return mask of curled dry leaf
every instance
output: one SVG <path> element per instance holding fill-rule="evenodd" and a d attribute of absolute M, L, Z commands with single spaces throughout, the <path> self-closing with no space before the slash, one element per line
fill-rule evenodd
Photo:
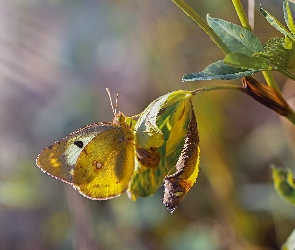
<path fill-rule="evenodd" d="M 198 176 L 200 160 L 200 155 L 199 138 L 196 119 L 193 108 L 191 105 L 191 119 L 189 123 L 188 131 L 186 135 L 184 145 L 181 153 L 178 159 L 176 166 L 176 172 L 172 175 L 166 176 L 164 180 L 164 193 L 163 204 L 173 213 L 175 209 L 179 204 L 184 197 L 195 182 Z"/>
<path fill-rule="evenodd" d="M 277 112 L 279 114 L 283 116 L 288 117 L 290 114 L 290 108 L 288 104 L 282 96 L 277 93 L 274 89 L 266 85 L 259 82 L 253 78 L 248 76 L 242 78 L 243 88 L 244 86 L 243 91 L 250 96 L 262 104 Z"/>

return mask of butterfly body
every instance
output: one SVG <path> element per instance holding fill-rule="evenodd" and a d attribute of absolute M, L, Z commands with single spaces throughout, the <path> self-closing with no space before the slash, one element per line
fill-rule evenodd
<path fill-rule="evenodd" d="M 121 123 L 106 123 L 96 123 L 89 125 L 74 132 L 62 139 L 45 148 L 38 156 L 36 162 L 41 169 L 48 174 L 56 178 L 73 185 L 81 194 L 91 199 L 103 200 L 112 198 L 120 195 L 126 190 L 134 172 L 134 154 L 135 150 L 134 141 L 134 136 L 133 132 L 129 126 Z"/>

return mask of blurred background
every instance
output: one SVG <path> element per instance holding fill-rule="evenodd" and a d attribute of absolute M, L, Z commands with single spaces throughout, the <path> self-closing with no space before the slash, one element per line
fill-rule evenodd
<path fill-rule="evenodd" d="M 119 92 L 119 110 L 130 116 L 140 113 L 151 101 L 170 91 L 181 89 L 195 89 L 209 84 L 226 83 L 221 81 L 181 83 L 183 74 L 201 71 L 208 65 L 223 58 L 223 54 L 198 26 L 193 23 L 171 0 L 145 1 L 111 0 L 107 1 L 91 0 L 80 1 L 74 0 L 0 0 L 0 249 L 156 249 L 245 250 L 279 249 L 295 226 L 295 210 L 289 203 L 275 193 L 271 179 L 270 164 L 294 168 L 294 147 L 292 143 L 294 128 L 271 111 L 242 93 L 230 91 L 214 91 L 200 94 L 194 98 L 194 106 L 197 118 L 201 145 L 201 171 L 197 182 L 172 216 L 161 202 L 163 191 L 161 186 L 156 195 L 133 202 L 126 195 L 107 201 L 92 201 L 83 197 L 70 186 L 43 173 L 35 164 L 35 159 L 44 147 L 85 125 L 100 121 L 111 121 L 113 117 L 109 98 L 104 88 L 109 88 L 113 97 Z M 255 13 L 255 33 L 263 42 L 280 34 L 265 21 L 258 9 L 259 3 L 283 22 L 282 0 L 256 0 Z M 240 24 L 230 0 L 198 1 L 187 0 L 189 4 L 205 19 L 206 14 Z M 285 82 L 286 78 L 279 74 L 274 74 L 279 85 L 285 89 L 285 95 L 291 98 L 294 92 L 294 82 Z M 255 75 L 256 79 L 263 80 L 261 75 Z M 232 84 L 242 84 L 238 79 Z M 243 2 L 246 9 L 248 1 Z"/>

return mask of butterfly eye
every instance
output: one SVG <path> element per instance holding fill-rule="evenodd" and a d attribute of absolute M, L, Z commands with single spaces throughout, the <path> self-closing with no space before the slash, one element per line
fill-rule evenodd
<path fill-rule="evenodd" d="M 80 148 L 84 147 L 83 146 L 83 142 L 81 141 L 75 141 L 74 144 L 75 145 Z"/>

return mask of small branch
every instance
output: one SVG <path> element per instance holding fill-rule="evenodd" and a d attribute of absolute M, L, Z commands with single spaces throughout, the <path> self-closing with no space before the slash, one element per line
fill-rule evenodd
<path fill-rule="evenodd" d="M 221 39 L 214 31 L 198 14 L 188 5 L 182 0 L 172 0 L 175 4 L 187 14 L 193 21 L 197 23 L 200 27 L 212 40 L 222 51 L 224 54 L 228 54 L 232 52 L 231 51 L 227 46 Z"/>
<path fill-rule="evenodd" d="M 289 110 L 290 113 L 288 117 L 286 117 L 294 126 L 295 124 L 295 115 L 294 110 L 290 108 L 290 112 Z"/>
<path fill-rule="evenodd" d="M 277 92 L 273 92 L 274 90 L 270 87 L 264 84 L 258 83 L 254 78 L 248 77 L 248 84 L 250 79 L 254 79 L 250 83 L 257 83 L 256 85 L 252 85 L 252 88 L 250 88 L 245 85 L 243 87 L 235 85 L 228 84 L 212 85 L 203 87 L 192 91 L 192 95 L 196 95 L 205 92 L 215 90 L 233 90 L 240 91 L 250 96 L 265 106 L 275 111 L 279 114 L 285 117 L 293 124 L 295 125 L 295 114 L 293 109 L 288 105 L 283 97 L 277 96 Z"/>
<path fill-rule="evenodd" d="M 213 85 L 207 86 L 197 89 L 193 91 L 192 90 L 192 95 L 196 95 L 203 92 L 215 90 L 221 90 L 219 89 L 228 90 L 235 90 L 242 91 L 243 93 L 244 89 L 243 87 L 229 84 L 221 84 L 219 85 Z"/>
<path fill-rule="evenodd" d="M 262 71 L 262 73 L 266 81 L 268 86 L 272 87 L 276 93 L 280 94 L 281 96 L 281 92 L 277 85 L 275 80 L 273 76 L 270 71 Z"/>
<path fill-rule="evenodd" d="M 251 31 L 252 31 L 248 19 L 241 3 L 240 0 L 232 0 L 234 6 L 241 23 L 243 27 Z M 264 77 L 269 87 L 270 86 L 274 90 L 279 97 L 283 99 L 283 97 L 279 88 L 278 87 L 274 78 L 270 71 L 262 71 Z M 256 2 L 254 0 L 252 1 Z"/>
<path fill-rule="evenodd" d="M 251 31 L 251 27 L 248 20 L 247 16 L 240 1 L 241 0 L 232 0 L 233 4 L 238 16 L 241 23 L 243 27 L 249 30 L 250 31 Z"/>

